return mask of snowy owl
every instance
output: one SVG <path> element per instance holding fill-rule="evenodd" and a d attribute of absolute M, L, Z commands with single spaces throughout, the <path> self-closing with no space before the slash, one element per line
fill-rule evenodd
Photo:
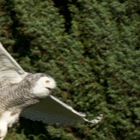
<path fill-rule="evenodd" d="M 52 95 L 51 92 L 56 88 L 56 84 L 54 79 L 51 76 L 41 73 L 32 74 L 32 73 L 25 72 L 20 66 L 13 58 L 4 48 L 0 42 L 0 140 L 4 139 L 7 133 L 8 129 L 8 127 L 12 127 L 13 124 L 17 122 L 20 116 L 30 119 L 34 121 L 41 121 L 44 123 L 53 123 L 69 125 L 74 125 L 78 123 L 87 122 L 95 124 L 101 121 L 102 117 L 102 115 L 98 116 L 94 119 L 92 120 L 88 120 L 85 118 L 85 114 L 81 113 L 80 113 L 75 110 L 70 106 L 64 103 Z"/>

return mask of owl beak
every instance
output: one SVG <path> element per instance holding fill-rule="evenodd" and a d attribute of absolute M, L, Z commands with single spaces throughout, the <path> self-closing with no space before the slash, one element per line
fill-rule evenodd
<path fill-rule="evenodd" d="M 46 88 L 51 91 L 52 90 L 54 89 L 47 87 Z"/>

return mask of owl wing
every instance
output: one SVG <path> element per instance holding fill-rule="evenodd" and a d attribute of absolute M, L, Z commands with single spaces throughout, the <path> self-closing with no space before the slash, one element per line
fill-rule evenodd
<path fill-rule="evenodd" d="M 52 124 L 59 124 L 68 125 L 72 126 L 77 124 L 78 123 L 82 123 L 87 122 L 95 124 L 102 120 L 102 115 L 99 116 L 92 120 L 87 120 L 85 117 L 86 115 L 82 113 L 78 112 L 75 110 L 70 106 L 61 101 L 55 97 L 51 95 L 49 95 L 49 96 L 40 102 L 25 110 L 21 113 L 21 116 L 26 117 L 24 118 L 30 119 L 34 121 L 42 121 L 43 123 Z"/>
<path fill-rule="evenodd" d="M 23 79 L 27 74 L 19 65 L 12 57 L 4 48 L 0 42 L 0 80 L 1 82 L 6 80 L 7 81 L 11 83 L 17 83 Z"/>
<path fill-rule="evenodd" d="M 79 122 L 84 122 L 97 123 L 101 120 L 102 116 L 99 116 L 95 119 L 90 121 L 85 118 L 85 115 L 76 111 L 70 106 L 64 103 L 53 96 L 51 95 L 48 96 L 48 97 L 36 104 L 30 107 L 26 110 L 22 112 L 21 116 L 28 118 L 32 120 L 42 121 L 44 123 L 54 123 L 70 125 L 74 125 Z M 11 83 L 17 83 L 23 79 L 28 73 L 23 70 L 19 65 L 12 57 L 4 48 L 0 42 L 0 81 L 4 81 L 5 84 L 5 80 L 9 81 Z"/>

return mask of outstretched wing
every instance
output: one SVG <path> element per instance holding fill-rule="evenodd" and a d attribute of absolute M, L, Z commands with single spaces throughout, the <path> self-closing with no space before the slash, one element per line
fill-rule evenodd
<path fill-rule="evenodd" d="M 30 107 L 26 110 L 22 112 L 21 116 L 34 120 L 41 121 L 45 123 L 54 123 L 70 125 L 74 125 L 81 122 L 85 122 L 98 123 L 102 118 L 102 116 L 99 116 L 95 119 L 90 121 L 85 118 L 85 115 L 74 110 L 73 108 L 62 102 L 53 96 L 51 95 L 45 99 L 38 103 Z M 3 81 L 7 80 L 8 81 L 11 83 L 17 83 L 23 79 L 28 73 L 26 73 L 12 57 L 3 47 L 1 43 L 0 44 L 0 82 Z"/>
<path fill-rule="evenodd" d="M 72 125 L 77 125 L 75 124 L 80 123 L 89 122 L 95 124 L 102 120 L 102 116 L 103 115 L 101 115 L 97 117 L 93 120 L 90 121 L 85 118 L 85 114 L 78 112 L 75 110 L 70 106 L 64 103 L 58 99 L 51 95 L 50 94 L 47 98 L 27 109 L 22 112 L 21 115 L 22 116 L 26 118 L 30 119 L 34 121 L 42 121 L 44 123 L 55 124 Z"/>
<path fill-rule="evenodd" d="M 17 83 L 23 79 L 27 74 L 19 65 L 12 57 L 4 48 L 0 42 L 0 80 L 1 82 L 6 80 L 10 82 L 11 83 Z"/>

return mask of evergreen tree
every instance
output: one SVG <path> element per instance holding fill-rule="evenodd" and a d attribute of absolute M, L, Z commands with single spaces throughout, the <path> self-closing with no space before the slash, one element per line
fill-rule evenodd
<path fill-rule="evenodd" d="M 45 125 L 39 122 L 34 122 L 21 118 L 20 126 L 11 130 L 6 139 L 8 140 L 19 139 L 23 140 L 32 139 L 41 140 L 45 139 L 54 140 L 54 139 L 61 140 L 79 140 L 77 139 L 86 140 L 138 140 L 140 136 L 140 125 L 139 92 L 140 75 L 139 66 L 140 68 L 139 33 L 140 22 L 139 9 L 140 1 L 118 0 L 111 1 L 83 0 L 68 0 L 64 1 L 56 0 L 42 0 L 38 1 L 30 0 L 31 1 L 23 0 L 0 0 L 0 40 L 16 59 L 25 70 L 31 72 L 43 72 L 51 75 L 56 79 L 58 86 L 57 90 L 54 94 L 62 100 L 71 105 L 76 109 L 82 112 L 87 112 L 89 119 L 101 113 L 104 113 L 104 120 L 99 124 L 95 126 L 88 124 L 79 125 L 75 127 L 66 127 Z"/>

